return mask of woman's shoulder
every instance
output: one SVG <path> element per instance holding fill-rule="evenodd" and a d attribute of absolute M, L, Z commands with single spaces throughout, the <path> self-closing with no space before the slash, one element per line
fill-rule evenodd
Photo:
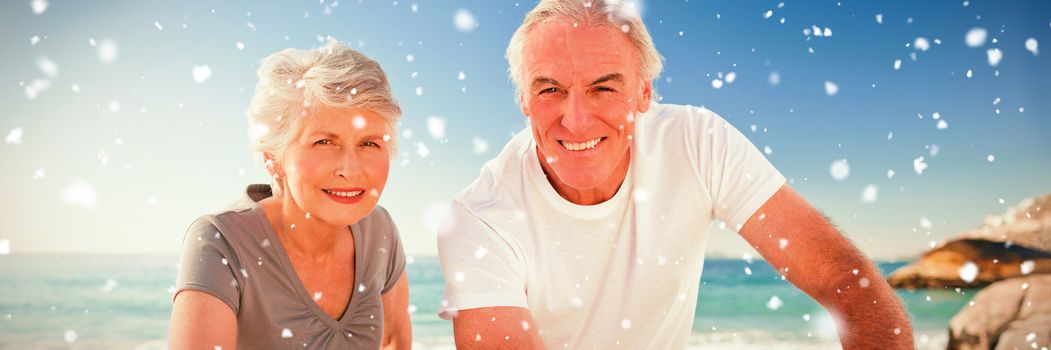
<path fill-rule="evenodd" d="M 267 241 L 268 235 L 266 234 L 269 224 L 261 214 L 262 209 L 257 206 L 249 206 L 236 204 L 219 211 L 202 215 L 195 220 L 187 230 L 183 240 L 205 238 L 221 242 L 228 249 L 234 251 L 244 250 L 248 247 L 260 246 L 264 248 L 269 245 Z"/>
<path fill-rule="evenodd" d="M 402 254 L 400 236 L 397 227 L 390 214 L 385 208 L 377 205 L 373 211 L 367 216 L 359 221 L 356 225 L 360 232 L 355 232 L 355 244 L 362 244 L 362 252 L 375 256 L 377 260 L 387 260 Z"/>
<path fill-rule="evenodd" d="M 367 235 L 372 236 L 380 235 L 383 236 L 390 235 L 397 236 L 397 227 L 387 209 L 379 205 L 376 205 L 372 212 L 360 220 L 356 225 L 363 231 L 367 232 Z"/>

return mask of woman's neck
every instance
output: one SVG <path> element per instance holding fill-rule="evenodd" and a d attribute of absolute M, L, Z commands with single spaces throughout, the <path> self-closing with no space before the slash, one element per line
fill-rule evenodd
<path fill-rule="evenodd" d="M 304 211 L 287 194 L 263 199 L 260 203 L 286 251 L 303 256 L 308 256 L 318 260 L 323 260 L 338 250 L 339 245 L 346 239 L 350 237 L 349 227 L 344 225 L 332 225 L 317 218 Z"/>

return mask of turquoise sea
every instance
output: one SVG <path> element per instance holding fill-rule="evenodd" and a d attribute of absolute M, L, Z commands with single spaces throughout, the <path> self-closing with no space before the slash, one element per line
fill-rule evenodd
<path fill-rule="evenodd" d="M 9 255 L 0 257 L 0 349 L 164 349 L 171 306 L 170 300 L 178 256 Z M 837 341 L 830 337 L 827 314 L 812 300 L 781 279 L 767 264 L 759 260 L 750 263 L 740 259 L 708 259 L 705 264 L 694 327 L 689 347 L 703 349 L 839 349 Z M 452 349 L 451 324 L 437 317 L 436 312 L 443 287 L 443 281 L 436 257 L 411 257 L 408 267 L 411 289 L 411 303 L 416 349 Z M 903 291 L 899 294 L 905 302 L 914 324 L 916 342 L 919 349 L 945 349 L 948 320 L 975 294 L 975 290 Z M 884 262 L 879 265 L 886 275 L 905 262 Z M 782 302 L 776 310 L 767 306 L 773 296 Z"/>

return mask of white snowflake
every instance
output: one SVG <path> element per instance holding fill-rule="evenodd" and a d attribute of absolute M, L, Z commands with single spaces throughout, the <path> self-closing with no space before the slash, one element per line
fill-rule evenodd
<path fill-rule="evenodd" d="M 482 154 L 486 152 L 488 148 L 488 144 L 486 140 L 478 137 L 472 138 L 473 148 L 473 154 Z"/>
<path fill-rule="evenodd" d="M 824 85 L 825 89 L 825 93 L 829 96 L 833 96 L 837 94 L 839 92 L 839 88 L 837 84 L 831 81 L 825 81 Z"/>
<path fill-rule="evenodd" d="M 924 157 L 922 156 L 913 160 L 913 166 L 914 170 L 918 175 L 922 175 L 923 172 L 928 168 L 928 164 L 924 162 Z"/>
<path fill-rule="evenodd" d="M 62 202 L 68 205 L 77 206 L 89 209 L 95 208 L 97 202 L 94 188 L 84 180 L 76 179 L 64 187 L 61 193 Z"/>
<path fill-rule="evenodd" d="M 968 261 L 958 270 L 959 277 L 965 282 L 970 283 L 974 281 L 979 272 L 978 266 L 974 262 Z"/>
<path fill-rule="evenodd" d="M 967 32 L 965 36 L 965 42 L 967 46 L 974 48 L 984 45 L 988 34 L 986 29 L 979 27 L 974 27 Z"/>
<path fill-rule="evenodd" d="M 17 127 L 9 132 L 4 141 L 8 144 L 17 145 L 21 145 L 23 141 L 23 130 L 21 127 Z"/>
<path fill-rule="evenodd" d="M 846 179 L 849 175 L 850 169 L 849 165 L 846 159 L 841 159 L 833 162 L 830 166 L 830 173 L 833 179 L 837 181 L 842 181 Z"/>
<path fill-rule="evenodd" d="M 992 48 L 987 51 L 987 56 L 988 62 L 991 66 L 996 67 L 1001 61 L 1003 57 L 1003 53 L 1000 49 L 996 48 Z"/>
<path fill-rule="evenodd" d="M 117 281 L 111 278 L 107 279 L 101 289 L 103 292 L 108 293 L 112 292 L 118 285 Z"/>
<path fill-rule="evenodd" d="M 919 50 L 920 51 L 928 51 L 930 47 L 930 43 L 929 43 L 928 39 L 927 39 L 923 37 L 917 37 L 914 41 L 913 45 L 915 49 Z"/>
<path fill-rule="evenodd" d="M 428 116 L 427 119 L 427 127 L 430 134 L 434 139 L 440 140 L 445 137 L 446 122 L 444 118 L 433 116 Z"/>
<path fill-rule="evenodd" d="M 192 70 L 192 76 L 195 82 L 199 83 L 203 83 L 208 80 L 209 80 L 212 74 L 212 71 L 208 65 L 195 65 Z"/>
<path fill-rule="evenodd" d="M 476 19 L 472 13 L 465 9 L 460 9 L 455 13 L 454 18 L 454 24 L 457 30 L 461 32 L 467 33 L 472 31 L 478 27 L 479 25 Z"/>
<path fill-rule="evenodd" d="M 35 15 L 41 15 L 47 10 L 49 6 L 49 2 L 46 0 L 32 0 L 30 4 L 32 11 Z"/>
<path fill-rule="evenodd" d="M 864 203 L 872 203 L 877 200 L 878 192 L 878 188 L 873 184 L 868 184 L 863 191 L 861 197 L 861 201 Z"/>
<path fill-rule="evenodd" d="M 119 50 L 118 46 L 116 42 L 110 39 L 104 39 L 99 41 L 97 45 L 97 54 L 101 62 L 105 64 L 113 64 L 118 59 L 119 55 Z M 94 43 L 94 39 L 90 42 Z M 95 46 L 94 44 L 91 45 Z"/>
<path fill-rule="evenodd" d="M 1039 53 L 1038 47 L 1038 43 L 1037 39 L 1033 38 L 1028 38 L 1025 42 L 1025 46 L 1026 50 L 1030 52 L 1034 55 L 1038 55 Z"/>
<path fill-rule="evenodd" d="M 57 77 L 59 70 L 58 65 L 51 59 L 45 56 L 42 56 L 37 59 L 37 66 L 40 71 L 44 73 L 47 77 L 52 78 Z"/>
<path fill-rule="evenodd" d="M 64 340 L 68 343 L 74 343 L 77 339 L 77 333 L 73 330 L 66 330 L 63 336 Z"/>
<path fill-rule="evenodd" d="M 422 142 L 417 142 L 417 148 L 416 152 L 419 157 L 421 158 L 425 158 L 429 156 L 430 155 L 430 151 L 428 147 Z"/>
<path fill-rule="evenodd" d="M 766 304 L 766 307 L 771 310 L 777 310 L 784 305 L 780 298 L 776 296 L 772 296 L 768 301 Z"/>
<path fill-rule="evenodd" d="M 1032 260 L 1027 260 L 1020 264 L 1020 271 L 1022 275 L 1027 275 L 1031 273 L 1035 270 L 1035 262 Z"/>

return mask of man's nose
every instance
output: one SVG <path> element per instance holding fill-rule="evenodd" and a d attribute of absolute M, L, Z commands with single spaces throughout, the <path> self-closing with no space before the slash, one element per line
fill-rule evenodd
<path fill-rule="evenodd" d="M 561 122 L 562 126 L 566 128 L 569 132 L 576 134 L 580 134 L 584 133 L 591 127 L 594 122 L 594 118 L 591 107 L 584 97 L 578 94 L 571 94 L 567 99 L 563 111 L 563 116 Z"/>

